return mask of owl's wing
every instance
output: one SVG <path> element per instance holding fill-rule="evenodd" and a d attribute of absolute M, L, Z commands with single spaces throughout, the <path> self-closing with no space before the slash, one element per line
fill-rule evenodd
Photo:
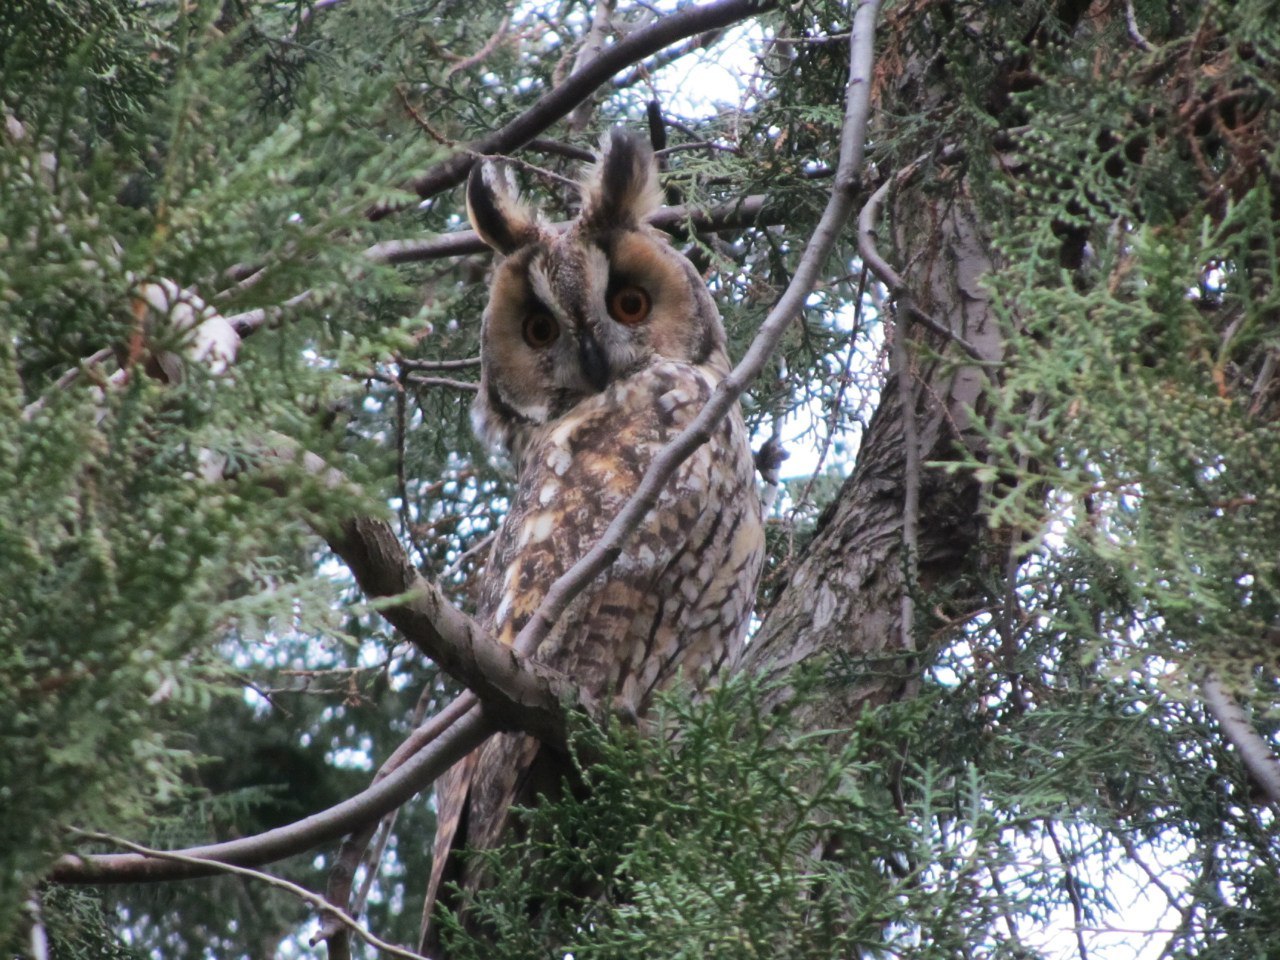
<path fill-rule="evenodd" d="M 479 751 L 473 751 L 456 763 L 437 780 L 435 790 L 437 810 L 432 862 L 421 927 L 421 950 L 432 957 L 439 945 L 430 919 L 443 887 L 460 879 L 459 860 L 451 855 L 461 827 L 465 836 L 464 819 L 467 807 L 471 780 L 478 761 Z"/>

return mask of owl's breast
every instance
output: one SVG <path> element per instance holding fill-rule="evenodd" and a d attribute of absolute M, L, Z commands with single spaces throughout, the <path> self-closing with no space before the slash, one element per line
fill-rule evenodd
<path fill-rule="evenodd" d="M 737 653 L 746 629 L 763 553 L 763 538 L 750 451 L 741 417 L 735 408 L 707 442 L 682 463 L 626 545 L 617 561 L 576 599 L 539 651 L 539 658 L 571 675 L 597 696 L 613 694 L 641 706 L 679 671 L 691 676 L 712 673 Z M 549 586 L 591 548 L 636 489 L 652 461 L 701 411 L 719 379 L 717 371 L 675 362 L 660 362 L 588 399 L 531 435 L 522 452 L 516 496 L 495 544 L 482 592 L 480 619 L 509 644 L 541 602 Z"/>

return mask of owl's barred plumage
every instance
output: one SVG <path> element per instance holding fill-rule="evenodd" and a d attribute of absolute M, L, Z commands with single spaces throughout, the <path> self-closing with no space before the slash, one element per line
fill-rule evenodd
<path fill-rule="evenodd" d="M 468 213 L 477 232 L 500 254 L 482 327 L 482 379 L 473 414 L 478 435 L 510 455 L 519 478 L 511 509 L 496 538 L 481 589 L 478 620 L 503 643 L 511 644 L 554 582 L 593 546 L 632 494 L 657 454 L 694 419 L 730 368 L 721 320 L 701 276 L 645 219 L 660 200 L 653 154 L 641 140 L 614 130 L 585 184 L 583 212 L 567 232 L 556 236 L 519 202 L 495 165 L 479 165 L 468 183 Z M 628 713 L 643 714 L 657 691 L 681 676 L 697 688 L 731 665 L 742 647 L 763 557 L 763 535 L 751 453 L 740 411 L 736 408 L 676 472 L 615 563 L 575 599 L 536 653 L 538 659 L 565 674 L 589 693 Z M 524 734 L 498 734 L 453 768 L 437 785 L 438 827 L 424 922 L 424 949 L 435 949 L 430 910 L 451 880 L 473 890 L 480 879 L 456 851 L 492 848 L 504 837 L 511 805 L 528 805 L 538 793 L 552 791 L 568 768 L 563 759 Z"/>

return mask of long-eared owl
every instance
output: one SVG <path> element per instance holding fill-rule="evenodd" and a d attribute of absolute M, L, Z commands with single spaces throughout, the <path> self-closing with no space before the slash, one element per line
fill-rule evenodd
<path fill-rule="evenodd" d="M 478 619 L 497 639 L 510 645 L 555 581 L 592 547 L 634 491 L 654 457 L 694 419 L 730 368 L 721 318 L 697 269 L 645 220 L 660 202 L 656 164 L 647 143 L 615 129 L 584 182 L 582 211 L 566 231 L 556 233 L 520 202 L 497 165 L 477 164 L 467 185 L 468 215 L 477 233 L 498 255 L 481 333 L 482 379 L 472 418 L 480 438 L 510 455 L 519 479 L 510 510 L 495 540 L 480 592 Z M 680 676 L 697 688 L 732 665 L 742 647 L 763 558 L 763 531 L 749 442 L 736 405 L 711 436 L 676 472 L 615 563 L 574 600 L 535 655 L 593 696 L 628 713 L 643 714 L 657 691 Z M 436 947 L 430 912 L 451 881 L 473 890 L 479 877 L 456 851 L 492 848 L 503 837 L 512 805 L 529 805 L 537 793 L 552 790 L 567 768 L 564 759 L 525 734 L 497 734 L 449 771 L 437 785 L 438 825 L 424 921 L 424 948 Z"/>

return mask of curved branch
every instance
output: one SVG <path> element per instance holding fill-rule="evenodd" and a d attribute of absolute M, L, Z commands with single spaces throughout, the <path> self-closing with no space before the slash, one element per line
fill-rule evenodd
<path fill-rule="evenodd" d="M 65 855 L 55 862 L 47 878 L 55 882 L 74 884 L 99 884 L 183 879 L 212 875 L 218 871 L 217 863 L 244 866 L 260 865 L 287 857 L 340 837 L 374 821 L 406 802 L 499 728 L 481 710 L 472 710 L 383 780 L 339 804 L 291 824 L 250 837 L 174 851 L 174 855 L 196 859 L 197 863 L 161 859 L 137 854 Z"/>
<path fill-rule="evenodd" d="M 427 199 L 462 182 L 468 174 L 476 154 L 507 153 L 528 142 L 567 115 L 599 86 L 620 70 L 682 39 L 721 28 L 771 9 L 775 0 L 720 0 L 716 3 L 688 6 L 676 13 L 658 18 L 652 25 L 637 30 L 607 49 L 546 94 L 525 111 L 497 130 L 471 143 L 462 151 L 433 167 L 412 181 L 410 186 L 421 199 Z M 371 218 L 378 219 L 396 209 L 382 206 L 370 212 Z"/>
<path fill-rule="evenodd" d="M 656 500 L 667 481 L 683 461 L 709 439 L 715 427 L 764 368 L 789 325 L 800 315 L 836 240 L 851 213 L 863 160 L 867 121 L 869 117 L 875 22 L 880 0 L 863 0 L 855 11 L 850 41 L 850 64 L 838 167 L 829 201 L 786 290 L 766 318 L 743 359 L 717 387 L 705 407 L 680 436 L 666 446 L 650 466 L 637 489 L 594 547 L 550 587 L 541 605 L 515 639 L 516 653 L 535 651 L 570 603 L 592 580 L 615 561 L 627 539 Z"/>
<path fill-rule="evenodd" d="M 981 362 L 984 358 L 975 346 L 917 306 L 901 275 L 883 258 L 876 245 L 875 230 L 880 205 L 891 189 L 904 183 L 914 175 L 928 156 L 922 156 L 911 162 L 882 184 L 866 202 L 858 216 L 858 250 L 863 261 L 886 287 L 891 295 L 900 301 L 899 308 L 932 331 L 953 341 L 972 358 Z"/>
<path fill-rule="evenodd" d="M 363 910 L 361 905 L 376 872 L 382 846 L 388 838 L 398 812 L 394 809 L 378 821 L 373 821 L 345 837 L 330 869 L 325 898 L 328 903 L 340 908 L 347 908 L 357 918 Z M 469 690 L 457 697 L 428 720 L 422 722 L 421 714 L 425 709 L 426 691 L 420 701 L 413 730 L 380 767 L 372 782 L 378 784 L 469 712 L 479 702 Z M 325 916 L 311 942 L 315 944 L 322 940 L 328 943 L 331 960 L 339 956 L 351 956 L 343 919 L 335 913 Z M 379 844 L 367 869 L 361 895 L 355 904 L 351 904 L 351 890 L 358 867 L 380 823 L 382 827 Z"/>
<path fill-rule="evenodd" d="M 448 674 L 474 692 L 485 705 L 487 717 L 501 728 L 517 728 L 555 745 L 565 743 L 566 703 L 594 712 L 595 703 L 586 699 L 570 680 L 491 638 L 467 615 L 452 605 L 440 589 L 417 572 L 389 524 L 369 517 L 357 517 L 323 533 L 331 548 L 346 564 L 369 599 L 387 598 L 389 602 L 380 606 L 380 614 Z"/>
<path fill-rule="evenodd" d="M 313 905 L 325 915 L 338 921 L 376 949 L 409 960 L 429 960 L 421 955 L 385 941 L 370 932 L 345 911 L 329 903 L 321 896 L 287 880 L 244 867 L 175 852 L 152 849 L 108 834 L 78 830 L 74 832 L 88 839 L 111 843 L 129 848 L 143 857 L 178 863 L 193 867 L 207 867 L 216 873 L 229 873 L 260 881 L 288 892 Z"/>

